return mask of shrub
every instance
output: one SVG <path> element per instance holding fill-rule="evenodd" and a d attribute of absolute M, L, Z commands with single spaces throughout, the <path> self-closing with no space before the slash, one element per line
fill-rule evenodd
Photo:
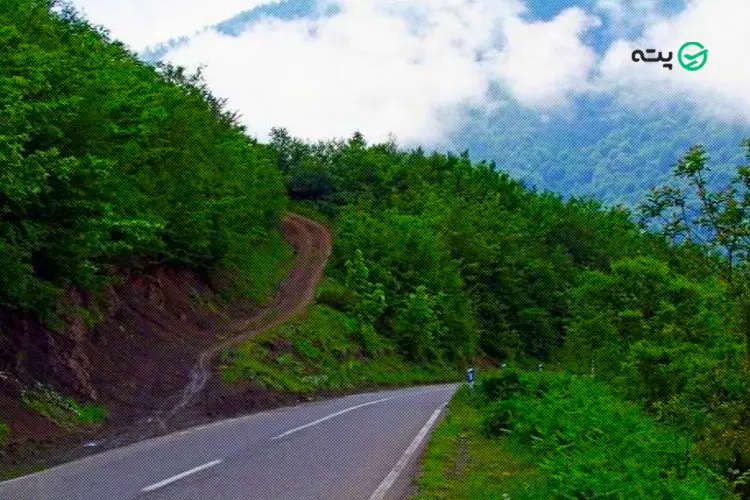
<path fill-rule="evenodd" d="M 10 427 L 5 423 L 0 420 L 0 449 L 6 448 L 10 437 L 10 432 L 11 434 Z"/>
<path fill-rule="evenodd" d="M 547 477 L 542 491 L 535 490 L 531 496 L 521 498 L 570 499 L 606 498 L 611 499 L 693 499 L 732 498 L 725 483 L 714 478 L 701 463 L 692 457 L 692 444 L 686 434 L 660 424 L 645 415 L 638 406 L 618 399 L 605 385 L 590 379 L 550 373 L 532 373 L 521 376 L 521 384 L 527 386 L 528 390 L 517 393 L 509 399 L 488 404 L 484 409 L 483 431 L 492 437 L 506 432 L 522 443 L 530 444 L 541 456 L 541 466 Z"/>
<path fill-rule="evenodd" d="M 509 427 L 515 412 L 515 402 L 498 400 L 492 402 L 485 408 L 482 420 L 482 430 L 485 435 L 492 437 L 496 437 L 510 432 Z"/>
<path fill-rule="evenodd" d="M 353 292 L 339 282 L 330 278 L 328 278 L 319 285 L 316 299 L 318 303 L 325 305 L 342 312 L 350 312 L 354 306 L 356 298 Z"/>
<path fill-rule="evenodd" d="M 517 372 L 509 370 L 490 376 L 481 380 L 478 385 L 480 393 L 489 401 L 505 399 L 512 397 L 523 392 L 526 388 L 522 382 Z"/>

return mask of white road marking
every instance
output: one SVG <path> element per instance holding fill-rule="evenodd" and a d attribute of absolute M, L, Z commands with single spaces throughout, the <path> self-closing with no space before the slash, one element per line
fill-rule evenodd
<path fill-rule="evenodd" d="M 417 450 L 422 442 L 425 438 L 440 415 L 444 406 L 435 411 L 427 422 L 422 428 L 401 457 L 394 467 L 381 483 L 372 495 L 369 500 L 383 500 L 386 494 L 396 481 L 401 473 Z"/>
<path fill-rule="evenodd" d="M 146 487 L 141 490 L 143 492 L 150 492 L 158 489 L 168 485 L 186 477 L 209 468 L 220 464 L 223 460 L 216 460 L 189 470 L 162 481 Z"/>
<path fill-rule="evenodd" d="M 309 423 L 292 429 L 272 438 L 272 440 L 277 440 L 286 437 L 299 431 L 326 421 L 357 409 L 395 399 L 393 397 L 389 397 L 361 404 L 344 409 Z"/>

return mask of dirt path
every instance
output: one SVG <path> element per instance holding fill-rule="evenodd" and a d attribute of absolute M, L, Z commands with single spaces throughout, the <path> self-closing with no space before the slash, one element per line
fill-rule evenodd
<path fill-rule="evenodd" d="M 212 346 L 201 352 L 198 360 L 191 372 L 188 385 L 184 388 L 176 402 L 166 409 L 158 413 L 155 419 L 164 430 L 168 429 L 170 420 L 191 404 L 205 387 L 212 373 L 212 362 L 220 353 L 240 344 L 261 332 L 279 325 L 305 309 L 314 299 L 316 286 L 321 279 L 332 248 L 332 235 L 326 226 L 297 214 L 288 214 L 283 221 L 283 232 L 295 251 L 295 258 L 290 271 L 281 285 L 273 302 L 252 318 L 239 322 L 232 326 L 232 332 L 227 340 Z"/>
<path fill-rule="evenodd" d="M 12 344 L 19 346 L 15 359 L 31 359 L 24 367 L 34 378 L 54 381 L 62 390 L 101 402 L 111 410 L 110 417 L 105 425 L 70 433 L 21 405 L 15 386 L 0 383 L 0 416 L 11 426 L 13 438 L 7 456 L 0 455 L 0 469 L 28 470 L 55 465 L 221 417 L 226 408 L 248 411 L 295 401 L 295 396 L 258 391 L 249 397 L 245 394 L 214 402 L 213 396 L 237 390 L 212 378 L 218 355 L 265 330 L 276 326 L 302 311 L 312 302 L 331 251 L 332 237 L 327 227 L 297 214 L 287 214 L 282 225 L 284 236 L 294 249 L 295 256 L 290 269 L 272 301 L 261 308 L 239 301 L 222 312 L 210 311 L 195 300 L 196 295 L 211 298 L 215 292 L 202 277 L 189 270 L 166 268 L 126 275 L 122 282 L 105 289 L 104 319 L 91 330 L 76 316 L 60 331 L 49 330 L 41 322 L 11 317 L 10 330 L 17 335 Z M 209 412 L 205 403 L 210 400 L 220 412 Z M 74 304 L 87 305 L 80 296 Z"/>

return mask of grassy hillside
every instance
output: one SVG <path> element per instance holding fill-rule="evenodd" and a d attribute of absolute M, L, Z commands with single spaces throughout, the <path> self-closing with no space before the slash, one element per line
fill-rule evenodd
<path fill-rule="evenodd" d="M 422 384 L 439 381 L 452 381 L 461 377 L 457 369 L 433 364 L 419 366 L 408 363 L 399 356 L 394 346 L 385 343 L 374 357 L 367 355 L 357 334 L 357 321 L 342 312 L 325 305 L 317 305 L 291 322 L 264 332 L 242 346 L 225 354 L 220 369 L 224 380 L 230 383 L 241 381 L 253 381 L 264 389 L 303 394 L 360 389 L 368 387 Z"/>

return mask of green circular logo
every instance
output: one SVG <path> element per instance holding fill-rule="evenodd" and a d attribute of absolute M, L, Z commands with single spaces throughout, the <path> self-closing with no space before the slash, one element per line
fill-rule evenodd
<path fill-rule="evenodd" d="M 708 51 L 701 43 L 695 42 L 687 42 L 679 49 L 678 56 L 679 64 L 685 69 L 689 71 L 697 71 L 704 67 L 708 59 Z"/>

